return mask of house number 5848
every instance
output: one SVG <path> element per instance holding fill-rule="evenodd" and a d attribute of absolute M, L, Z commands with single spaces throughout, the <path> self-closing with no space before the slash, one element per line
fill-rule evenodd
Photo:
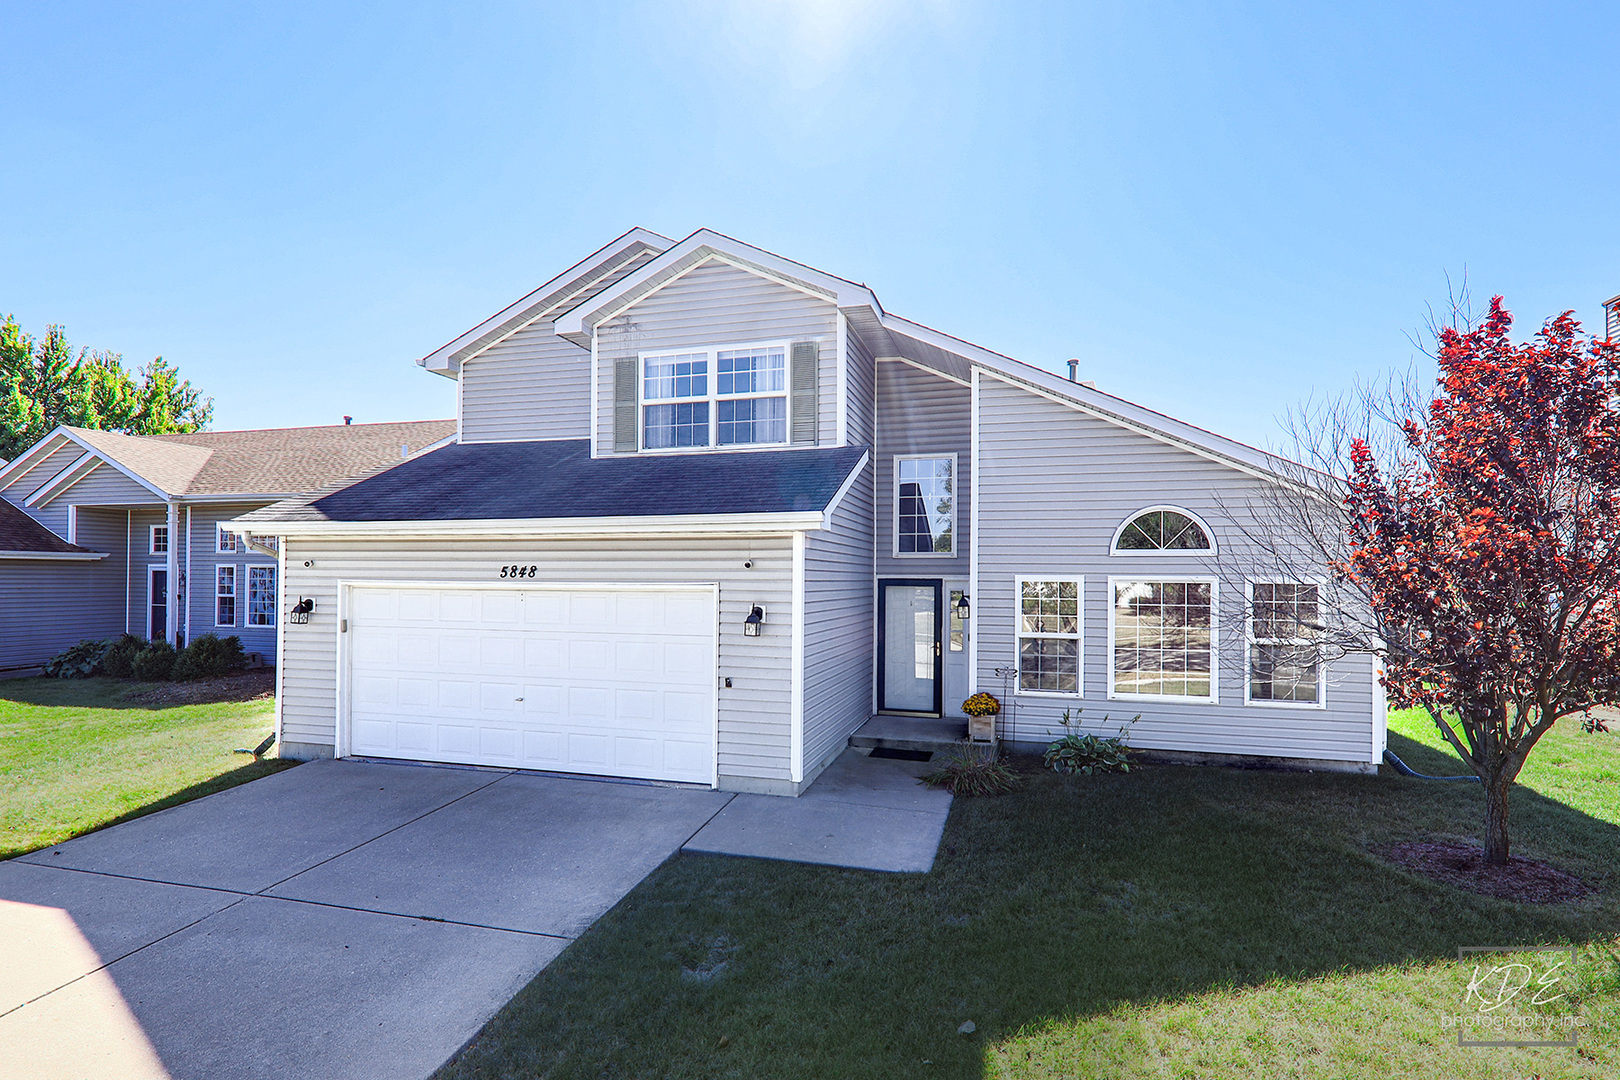
<path fill-rule="evenodd" d="M 514 578 L 532 578 L 537 576 L 538 565 L 514 565 L 504 565 L 500 568 L 499 577 L 503 579 Z"/>

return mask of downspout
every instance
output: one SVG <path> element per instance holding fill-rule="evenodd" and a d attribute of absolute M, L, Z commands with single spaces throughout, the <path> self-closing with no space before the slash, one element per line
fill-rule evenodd
<path fill-rule="evenodd" d="M 1402 775 L 1410 777 L 1431 780 L 1480 782 L 1480 778 L 1476 775 L 1459 775 L 1437 776 L 1419 773 L 1407 766 L 1393 751 L 1386 748 L 1383 752 L 1383 758 Z"/>
<path fill-rule="evenodd" d="M 192 638 L 190 631 L 190 615 L 192 611 L 192 599 L 189 593 L 189 584 L 192 571 L 193 523 L 192 518 L 192 508 L 189 504 L 186 508 L 186 525 L 185 534 L 186 548 L 184 581 L 186 585 L 185 592 L 185 602 L 183 610 L 183 618 L 185 639 L 188 643 Z"/>
<path fill-rule="evenodd" d="M 184 588 L 179 579 L 179 557 L 178 546 L 180 517 L 178 501 L 171 499 L 167 503 L 166 525 L 169 539 L 166 556 L 166 567 L 168 594 L 166 601 L 165 637 L 172 644 L 176 644 L 179 621 L 179 597 Z"/>

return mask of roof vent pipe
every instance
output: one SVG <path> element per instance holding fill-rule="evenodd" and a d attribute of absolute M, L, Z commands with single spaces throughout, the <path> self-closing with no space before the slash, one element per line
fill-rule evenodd
<path fill-rule="evenodd" d="M 1070 382 L 1077 382 L 1077 371 L 1079 360 L 1075 358 L 1067 359 L 1067 361 L 1069 371 L 1068 378 Z"/>
<path fill-rule="evenodd" d="M 343 418 L 344 425 L 347 426 L 352 424 L 352 416 L 345 415 Z"/>

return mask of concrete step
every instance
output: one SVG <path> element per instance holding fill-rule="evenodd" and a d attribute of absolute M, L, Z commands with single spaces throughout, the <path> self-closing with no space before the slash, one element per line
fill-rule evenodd
<path fill-rule="evenodd" d="M 849 744 L 854 747 L 882 748 L 927 751 L 947 750 L 965 745 L 967 736 L 967 721 L 963 719 L 939 718 L 925 718 L 879 714 L 873 717 L 850 737 Z"/>

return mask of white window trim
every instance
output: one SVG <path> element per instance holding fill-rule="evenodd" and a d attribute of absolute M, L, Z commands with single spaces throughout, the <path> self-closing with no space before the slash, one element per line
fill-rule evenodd
<path fill-rule="evenodd" d="M 174 539 L 169 533 L 167 524 L 153 524 L 148 526 L 149 534 L 148 555 L 167 555 Z M 156 546 L 156 540 L 159 529 L 163 532 L 165 540 L 165 546 L 163 550 L 158 550 Z"/>
<path fill-rule="evenodd" d="M 1245 620 L 1243 681 L 1245 705 L 1261 708 L 1323 711 L 1327 709 L 1326 697 L 1327 683 L 1327 662 L 1319 653 L 1317 668 L 1317 687 L 1318 697 L 1316 702 L 1296 702 L 1252 698 L 1252 648 L 1259 643 L 1254 634 L 1254 602 L 1253 589 L 1256 584 L 1296 584 L 1315 585 L 1318 589 L 1319 606 L 1326 593 L 1326 581 L 1316 578 L 1294 581 L 1272 578 L 1246 579 L 1245 586 Z M 1268 644 L 1277 639 L 1267 639 Z"/>
<path fill-rule="evenodd" d="M 241 626 L 245 629 L 268 629 L 275 628 L 279 621 L 279 592 L 280 576 L 278 567 L 273 564 L 249 564 L 244 569 L 243 585 L 241 589 L 242 595 L 240 603 L 242 618 Z M 254 570 L 269 571 L 272 575 L 273 585 L 269 611 L 271 621 L 263 623 L 251 622 L 252 612 L 251 602 L 252 598 L 251 578 Z"/>
<path fill-rule="evenodd" d="M 1077 651 L 1077 690 L 1072 692 L 1021 689 L 1022 671 L 1014 678 L 1014 696 L 1075 700 L 1083 698 L 1085 687 L 1085 632 L 1086 598 L 1083 576 L 1054 575 L 1020 575 L 1014 578 L 1013 633 L 1015 661 L 1021 668 L 1022 660 L 1021 640 L 1028 637 L 1066 639 L 1072 635 L 1052 634 L 1026 634 L 1021 631 L 1022 607 L 1022 585 L 1027 582 L 1071 582 L 1077 585 L 1077 632 L 1075 636 Z"/>
<path fill-rule="evenodd" d="M 216 532 L 216 542 L 215 553 L 235 555 L 240 553 L 241 544 L 235 533 L 225 529 L 222 525 L 216 522 L 214 527 Z M 233 546 L 228 548 L 224 546 L 224 540 L 227 536 L 231 537 Z"/>
<path fill-rule="evenodd" d="M 1188 557 L 1203 558 L 1217 555 L 1219 546 L 1215 533 L 1201 517 L 1181 505 L 1157 504 L 1134 510 L 1124 518 L 1116 528 L 1109 544 L 1109 555 L 1121 557 Z M 1119 539 L 1132 522 L 1142 515 L 1158 511 L 1169 511 L 1181 514 L 1192 520 L 1203 532 L 1211 546 L 1206 549 L 1128 549 L 1122 550 L 1118 548 Z"/>
<path fill-rule="evenodd" d="M 958 532 L 958 453 L 926 453 L 894 455 L 891 462 L 891 543 L 893 557 L 900 559 L 952 559 L 957 557 L 956 540 Z M 947 552 L 932 551 L 922 552 L 901 552 L 899 545 L 900 519 L 899 488 L 900 482 L 899 465 L 903 461 L 948 459 L 951 463 L 952 501 L 951 524 L 951 549 Z M 1044 578 L 1038 580 L 1068 580 L 1056 578 Z"/>
<path fill-rule="evenodd" d="M 1107 580 L 1107 667 L 1108 673 L 1107 696 L 1109 700 L 1162 702 L 1196 705 L 1219 705 L 1220 648 L 1219 631 L 1219 580 L 1212 576 L 1161 572 L 1154 573 L 1110 575 Z M 1207 697 L 1129 693 L 1116 690 L 1115 653 L 1116 586 L 1117 582 L 1207 583 L 1211 586 L 1210 601 L 1211 664 L 1210 678 L 1211 694 Z"/>
<path fill-rule="evenodd" d="M 227 595 L 220 591 L 219 569 L 229 567 L 232 571 L 232 593 L 228 594 L 233 600 L 233 616 L 241 615 L 241 587 L 242 575 L 240 566 L 232 563 L 215 563 L 214 624 L 216 628 L 230 627 L 235 628 L 240 622 L 233 617 L 233 621 L 228 623 L 219 621 L 219 600 Z"/>
<path fill-rule="evenodd" d="M 793 402 L 792 379 L 792 342 L 787 340 L 735 343 L 689 347 L 667 347 L 637 352 L 636 415 L 638 454 L 678 454 L 751 451 L 767 448 L 788 447 L 792 445 Z M 718 445 L 718 401 L 777 396 L 784 397 L 785 438 L 779 442 Z M 779 395 L 774 392 L 719 396 L 718 389 L 717 352 L 724 351 L 782 348 L 784 356 L 784 389 Z M 645 409 L 650 405 L 691 403 L 700 401 L 709 402 L 709 444 L 700 446 L 650 448 L 646 446 Z M 694 355 L 701 353 L 707 354 L 709 394 L 704 398 L 688 398 L 648 401 L 645 397 L 645 363 L 647 359 L 680 355 Z"/>

